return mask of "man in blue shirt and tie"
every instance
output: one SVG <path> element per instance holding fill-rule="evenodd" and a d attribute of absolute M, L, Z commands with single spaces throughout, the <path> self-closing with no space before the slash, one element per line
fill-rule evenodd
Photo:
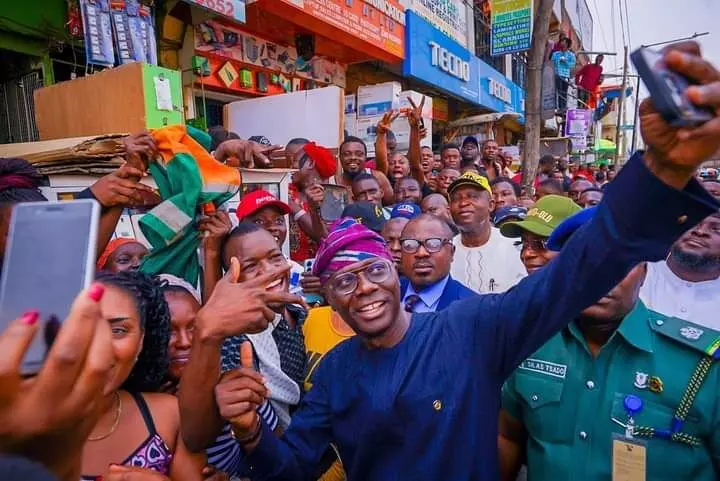
<path fill-rule="evenodd" d="M 268 393 L 252 365 L 251 355 L 235 375 L 222 380 L 223 400 L 218 407 L 246 455 L 244 462 L 254 481 L 273 480 L 303 481 L 316 478 L 320 459 L 331 444 L 335 447 L 350 481 L 415 480 L 489 481 L 498 479 L 497 428 L 501 385 L 520 363 L 620 282 L 637 263 L 664 259 L 673 243 L 687 230 L 720 208 L 720 204 L 694 179 L 694 171 L 720 148 L 720 118 L 695 128 L 680 130 L 670 127 L 647 99 L 640 109 L 642 134 L 650 150 L 634 155 L 611 184 L 593 219 L 574 234 L 554 260 L 504 293 L 481 295 L 457 301 L 443 311 L 410 315 L 402 306 L 398 274 L 381 238 L 367 228 L 346 223 L 322 242 L 313 268 L 323 284 L 329 303 L 357 333 L 327 354 L 316 371 L 313 388 L 306 396 L 281 439 L 276 437 L 254 411 Z M 229 274 L 217 286 L 204 309 L 214 315 L 198 312 L 193 349 L 220 343 L 226 334 L 257 329 L 269 322 L 255 311 L 244 312 L 240 307 L 212 310 L 239 275 L 240 266 L 234 260 Z M 720 72 L 700 57 L 697 43 L 677 45 L 664 55 L 668 67 L 702 84 L 688 88 L 688 98 L 699 106 L 720 112 Z M 183 385 L 179 400 L 183 408 L 183 392 L 193 387 Z"/>
<path fill-rule="evenodd" d="M 404 309 L 408 312 L 420 313 L 440 311 L 448 307 L 453 301 L 477 295 L 476 293 L 451 277 L 450 272 L 455 247 L 452 243 L 453 232 L 447 222 L 442 218 L 429 214 L 422 214 L 409 222 L 403 230 L 400 240 L 402 254 L 401 267 L 407 277 L 400 280 L 401 293 Z"/>

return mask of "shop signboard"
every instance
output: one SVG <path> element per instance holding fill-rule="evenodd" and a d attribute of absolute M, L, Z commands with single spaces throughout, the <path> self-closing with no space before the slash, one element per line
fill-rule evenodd
<path fill-rule="evenodd" d="M 593 114 L 591 110 L 583 109 L 568 109 L 566 116 L 566 136 L 580 136 L 584 137 L 588 135 L 593 118 Z"/>
<path fill-rule="evenodd" d="M 345 87 L 345 67 L 339 63 L 321 56 L 315 56 L 308 61 L 299 60 L 295 46 L 282 45 L 245 32 L 237 26 L 224 22 L 209 20 L 195 26 L 195 52 L 214 58 L 219 58 L 256 66 L 283 75 L 283 78 L 293 77 Z M 239 82 L 231 82 L 237 86 Z"/>
<path fill-rule="evenodd" d="M 421 16 L 433 25 L 433 26 L 464 47 L 467 47 L 467 26 L 468 10 L 463 0 L 410 0 L 409 4 L 409 8 Z"/>
<path fill-rule="evenodd" d="M 407 56 L 403 64 L 403 75 L 414 77 L 448 93 L 474 103 L 479 103 L 478 63 L 471 53 L 431 24 L 415 12 L 407 11 L 406 32 Z"/>
<path fill-rule="evenodd" d="M 245 23 L 246 19 L 245 4 L 245 0 L 185 0 L 186 2 L 210 11 L 233 21 L 238 22 Z"/>
<path fill-rule="evenodd" d="M 496 112 L 511 112 L 523 115 L 519 120 L 524 122 L 525 100 L 525 92 L 523 88 L 513 82 L 489 65 L 477 57 L 475 60 L 478 64 L 479 80 L 480 84 L 479 89 L 480 94 L 479 99 L 480 104 Z"/>
<path fill-rule="evenodd" d="M 533 13 L 533 0 L 493 0 L 491 16 L 491 55 L 496 56 L 528 50 L 531 44 Z"/>
<path fill-rule="evenodd" d="M 390 55 L 397 61 L 405 56 L 404 39 L 405 9 L 398 0 L 252 0 L 248 3 L 258 3 L 273 13 L 278 14 L 277 3 L 282 4 L 284 16 L 292 18 L 296 17 L 296 24 L 300 21 L 298 17 L 291 12 L 287 12 L 287 5 L 291 5 L 308 15 L 307 21 L 316 23 L 312 25 L 301 24 L 305 28 L 323 35 L 339 43 L 354 46 L 348 42 L 347 38 L 364 42 Z M 347 34 L 341 39 L 335 37 L 333 30 L 327 30 L 328 26 Z"/>
<path fill-rule="evenodd" d="M 584 152 L 587 148 L 587 137 L 589 133 L 593 118 L 593 111 L 585 109 L 568 109 L 566 115 L 566 136 L 570 137 L 573 152 Z"/>

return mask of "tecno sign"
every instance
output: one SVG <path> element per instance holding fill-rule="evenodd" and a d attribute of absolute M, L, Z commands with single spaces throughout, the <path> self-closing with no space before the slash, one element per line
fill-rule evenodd
<path fill-rule="evenodd" d="M 431 41 L 429 44 L 431 48 L 431 61 L 432 65 L 449 74 L 466 82 L 470 82 L 470 63 L 461 59 L 459 56 L 453 54 L 435 42 Z"/>

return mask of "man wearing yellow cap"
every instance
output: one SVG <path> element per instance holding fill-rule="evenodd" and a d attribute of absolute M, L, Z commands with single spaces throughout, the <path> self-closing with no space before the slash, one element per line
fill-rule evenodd
<path fill-rule="evenodd" d="M 456 236 L 453 241 L 456 250 L 451 270 L 452 277 L 477 292 L 481 293 L 504 292 L 525 276 L 525 269 L 518 256 L 518 250 L 511 239 L 503 237 L 498 229 L 493 226 L 490 215 L 494 208 L 490 185 L 486 178 L 474 172 L 466 172 L 452 183 L 448 188 L 451 215 L 460 232 L 460 236 Z"/>

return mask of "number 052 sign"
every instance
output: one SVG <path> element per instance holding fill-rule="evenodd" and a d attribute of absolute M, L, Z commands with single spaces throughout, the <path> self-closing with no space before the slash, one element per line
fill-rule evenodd
<path fill-rule="evenodd" d="M 218 14 L 238 22 L 244 23 L 246 21 L 245 4 L 245 0 L 185 0 L 186 2 L 200 7 Z"/>

